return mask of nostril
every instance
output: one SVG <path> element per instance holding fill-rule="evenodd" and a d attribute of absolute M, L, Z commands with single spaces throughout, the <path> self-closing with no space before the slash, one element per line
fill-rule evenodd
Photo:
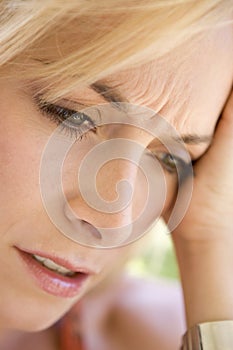
<path fill-rule="evenodd" d="M 76 232 L 74 234 L 78 233 L 77 232 L 81 235 L 85 237 L 89 236 L 89 239 L 91 239 L 91 237 L 99 240 L 102 239 L 102 236 L 98 229 L 97 229 L 91 224 L 85 220 L 82 219 L 75 215 L 75 214 L 70 207 L 66 204 L 64 207 L 64 213 L 66 217 L 72 225 Z"/>
<path fill-rule="evenodd" d="M 87 222 L 88 221 L 82 220 L 81 221 L 82 225 L 86 226 L 85 227 L 95 238 L 100 239 L 102 238 L 102 236 L 100 232 L 92 225 Z"/>

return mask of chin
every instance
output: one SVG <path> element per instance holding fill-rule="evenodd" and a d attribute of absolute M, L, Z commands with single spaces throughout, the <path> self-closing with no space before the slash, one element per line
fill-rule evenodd
<path fill-rule="evenodd" d="M 37 332 L 45 330 L 53 325 L 63 317 L 65 313 L 69 311 L 69 309 L 61 312 L 60 313 L 56 312 L 51 312 L 47 309 L 45 313 L 43 307 L 40 308 L 39 312 L 31 309 L 31 311 L 29 305 L 25 305 L 25 308 L 23 312 L 21 311 L 20 313 L 15 310 L 15 312 L 6 314 L 1 316 L 1 323 L 4 328 L 26 332 Z"/>
<path fill-rule="evenodd" d="M 55 319 L 49 320 L 41 320 L 41 322 L 33 321 L 34 322 L 29 322 L 25 323 L 23 327 L 21 327 L 20 331 L 31 332 L 38 332 L 43 331 L 49 328 L 55 324 L 62 316 Z"/>
<path fill-rule="evenodd" d="M 48 320 L 40 320 L 40 321 L 32 319 L 22 319 L 20 323 L 16 322 L 12 323 L 10 328 L 16 330 L 24 332 L 28 332 L 30 333 L 43 331 L 49 328 L 55 324 L 62 316 L 60 317 L 55 318 Z"/>

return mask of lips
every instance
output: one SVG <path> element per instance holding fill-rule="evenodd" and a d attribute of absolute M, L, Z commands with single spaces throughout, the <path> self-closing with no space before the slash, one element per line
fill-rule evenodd
<path fill-rule="evenodd" d="M 53 295 L 58 297 L 69 298 L 74 297 L 80 294 L 86 282 L 93 273 L 83 267 L 74 266 L 72 263 L 61 258 L 56 257 L 48 256 L 48 254 L 33 251 L 33 252 L 23 250 L 15 247 L 18 254 L 28 273 L 35 282 L 37 286 L 45 292 Z"/>

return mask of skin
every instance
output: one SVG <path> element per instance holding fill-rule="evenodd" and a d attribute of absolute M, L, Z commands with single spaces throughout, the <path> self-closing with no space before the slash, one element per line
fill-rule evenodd
<path fill-rule="evenodd" d="M 128 247 L 103 251 L 84 247 L 73 242 L 59 232 L 47 216 L 41 201 L 38 180 L 40 161 L 43 149 L 49 137 L 56 126 L 39 112 L 32 99 L 32 94 L 23 82 L 13 77 L 0 82 L 0 128 L 1 132 L 0 145 L 0 154 L 1 164 L 0 181 L 2 185 L 0 215 L 1 235 L 0 258 L 1 264 L 0 279 L 4 281 L 0 293 L 0 306 L 1 312 L 0 327 L 4 333 L 5 328 L 32 331 L 45 329 L 61 317 L 82 296 L 66 299 L 52 296 L 39 289 L 33 282 L 19 262 L 13 246 L 18 245 L 25 249 L 47 251 L 53 252 L 62 257 L 68 256 L 72 262 L 84 261 L 95 272 L 80 294 L 84 294 L 109 273 L 114 262 L 127 253 Z M 218 118 L 229 94 L 232 82 L 233 71 L 232 62 L 233 57 L 232 28 L 228 26 L 221 29 L 210 31 L 207 36 L 194 42 L 195 50 L 191 54 L 187 53 L 184 46 L 174 53 L 170 53 L 164 61 L 155 61 L 111 75 L 106 80 L 118 89 L 130 103 L 145 105 L 159 113 L 182 134 L 212 135 Z M 207 229 L 198 236 L 190 228 L 190 221 L 193 227 L 202 227 L 204 215 L 196 211 L 198 199 L 203 196 L 204 186 L 195 184 L 194 199 L 186 219 L 173 235 L 181 270 L 187 306 L 188 324 L 218 317 L 218 310 L 212 315 L 204 306 L 202 314 L 197 306 L 195 313 L 190 300 L 196 306 L 200 297 L 194 290 L 199 283 L 204 283 L 204 272 L 200 275 L 203 258 L 201 253 L 206 252 L 206 243 L 201 242 L 197 237 L 212 237 L 213 230 L 216 237 L 212 242 L 213 252 L 205 258 L 206 268 L 216 255 L 218 263 L 228 238 L 224 239 L 225 245 L 217 248 L 220 235 L 218 228 L 225 232 L 229 231 L 229 227 L 223 227 L 214 220 L 206 224 Z M 136 193 L 133 207 L 110 217 L 102 213 L 98 213 L 84 203 L 81 199 L 79 191 L 75 186 L 75 174 L 69 171 L 80 162 L 82 155 L 96 143 L 94 137 L 74 145 L 66 160 L 63 177 L 64 191 L 72 208 L 84 220 L 95 226 L 102 226 L 106 223 L 113 226 L 121 225 L 130 220 L 134 207 L 136 211 L 140 209 L 137 201 L 144 191 Z M 126 177 L 137 185 L 136 170 L 126 162 L 118 161 L 117 170 L 106 168 L 102 175 L 103 182 L 98 182 L 98 189 L 110 200 L 116 197 L 111 183 Z M 80 104 L 89 101 L 94 105 L 104 102 L 101 97 L 89 89 L 73 91 L 67 98 L 77 100 Z M 151 135 L 136 128 L 130 127 L 119 131 L 120 135 L 135 140 L 146 147 L 152 142 Z M 229 144 L 221 146 L 216 142 L 214 146 L 218 151 L 211 151 L 212 162 L 204 157 L 197 169 L 200 174 L 208 173 L 213 167 L 214 160 L 223 155 Z M 170 195 L 167 200 L 163 214 L 167 216 L 177 181 L 173 175 L 165 174 Z M 210 143 L 201 143 L 196 145 L 186 145 L 194 160 L 202 156 Z M 210 203 L 218 203 L 219 193 L 213 195 L 216 180 L 213 176 L 213 183 L 207 197 L 209 213 L 212 209 Z M 213 284 L 209 289 L 210 300 L 216 301 Z M 193 274 L 194 282 L 189 276 L 186 261 L 192 270 L 197 266 Z M 222 158 L 221 169 L 225 169 L 227 161 Z M 227 201 L 225 213 L 230 211 L 231 205 Z M 228 298 L 224 305 L 223 318 L 228 304 Z M 219 134 L 229 137 L 226 129 Z M 30 309 L 30 313 L 24 313 L 25 305 Z M 216 270 L 221 274 L 222 268 L 215 265 Z M 229 175 L 224 173 L 226 181 L 230 182 Z M 231 123 L 228 111 L 227 123 Z M 207 180 L 205 175 L 205 181 L 199 176 L 203 184 Z M 196 251 L 200 259 L 195 258 Z M 225 264 L 229 257 L 227 253 Z"/>
<path fill-rule="evenodd" d="M 233 263 L 232 254 L 233 240 L 232 233 L 232 141 L 233 95 L 231 94 L 225 108 L 214 138 L 212 146 L 200 161 L 196 165 L 195 170 L 197 179 L 195 185 L 191 203 L 186 216 L 174 233 L 174 241 L 180 268 L 186 305 L 187 324 L 191 327 L 197 323 L 233 319 L 232 307 L 233 303 L 232 293 L 233 289 L 233 285 L 231 276 Z M 203 215 L 199 215 L 200 205 L 202 201 Z M 217 168 L 223 169 L 221 177 L 216 170 Z M 201 198 L 200 193 L 205 188 L 205 196 Z M 190 222 L 194 223 L 193 227 L 187 230 L 188 225 L 190 228 Z M 206 169 L 214 177 L 207 176 Z"/>

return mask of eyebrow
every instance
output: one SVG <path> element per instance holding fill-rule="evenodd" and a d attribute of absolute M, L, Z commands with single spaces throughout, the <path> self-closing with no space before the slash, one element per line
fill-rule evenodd
<path fill-rule="evenodd" d="M 120 104 L 124 102 L 130 102 L 123 96 L 122 96 L 118 90 L 114 88 L 109 86 L 105 83 L 101 82 L 96 82 L 90 85 L 91 89 L 103 97 L 106 101 L 110 103 L 114 106 L 118 108 L 120 108 Z M 191 145 L 197 145 L 202 143 L 206 143 L 208 144 L 212 141 L 213 137 L 213 135 L 208 135 L 188 134 L 184 134 L 179 137 L 173 137 L 171 138 L 177 142 L 179 142 Z"/>
<path fill-rule="evenodd" d="M 128 103 L 129 101 L 115 88 L 111 87 L 105 83 L 99 82 L 95 82 L 90 85 L 91 89 L 93 90 L 100 95 L 108 102 L 112 104 L 114 106 L 118 108 L 122 107 L 121 106 L 121 103 Z"/>
<path fill-rule="evenodd" d="M 178 137 L 173 137 L 174 140 L 178 142 L 180 142 L 191 145 L 195 145 L 203 143 L 207 143 L 208 144 L 212 141 L 213 137 L 213 135 L 207 135 L 189 134 L 185 134 Z"/>

